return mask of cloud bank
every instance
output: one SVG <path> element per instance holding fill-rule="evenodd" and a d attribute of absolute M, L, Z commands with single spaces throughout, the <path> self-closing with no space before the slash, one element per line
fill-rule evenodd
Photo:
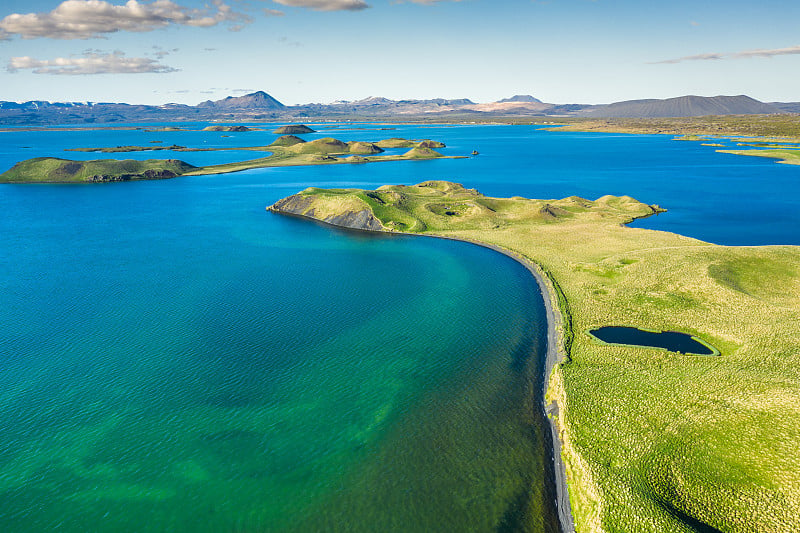
<path fill-rule="evenodd" d="M 800 45 L 791 47 L 772 49 L 756 49 L 733 53 L 707 53 L 688 56 L 655 62 L 651 64 L 672 64 L 686 61 L 709 60 L 737 59 L 759 57 L 771 57 L 783 55 L 791 55 L 800 54 Z"/>
<path fill-rule="evenodd" d="M 39 60 L 28 56 L 18 57 L 12 57 L 7 66 L 7 72 L 15 73 L 21 70 L 30 70 L 36 74 L 67 75 L 122 74 L 155 73 L 166 73 L 175 72 L 179 70 L 162 64 L 152 58 L 135 57 L 126 57 L 124 53 L 119 51 L 108 53 L 103 53 L 95 51 L 88 51 L 81 57 L 64 57 L 47 60 Z"/>
<path fill-rule="evenodd" d="M 188 8 L 177 4 L 171 0 L 157 0 L 147 3 L 129 0 L 123 5 L 116 5 L 103 0 L 65 0 L 52 11 L 47 13 L 11 14 L 0 20 L 0 39 L 8 39 L 13 36 L 18 36 L 24 39 L 45 38 L 58 39 L 86 39 L 102 37 L 106 34 L 123 31 L 136 32 L 147 32 L 173 25 L 181 25 L 195 27 L 210 27 L 225 23 L 237 24 L 231 29 L 240 29 L 242 24 L 252 22 L 249 16 L 234 11 L 220 0 L 214 0 L 212 8 L 200 10 Z"/>
<path fill-rule="evenodd" d="M 367 3 L 362 0 L 273 0 L 277 3 L 292 7 L 299 7 L 312 9 L 318 11 L 353 11 L 362 10 L 370 7 Z"/>

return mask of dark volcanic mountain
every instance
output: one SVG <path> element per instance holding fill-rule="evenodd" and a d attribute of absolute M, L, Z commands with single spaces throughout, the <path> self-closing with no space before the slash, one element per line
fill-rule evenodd
<path fill-rule="evenodd" d="M 779 108 L 759 101 L 744 95 L 737 96 L 717 96 L 713 97 L 685 96 L 661 100 L 655 99 L 626 101 L 593 107 L 578 112 L 578 116 L 587 117 L 610 118 L 645 118 L 668 117 L 684 117 L 715 115 L 768 114 L 782 112 Z"/>
<path fill-rule="evenodd" d="M 286 106 L 268 94 L 262 91 L 253 93 L 238 97 L 234 97 L 230 96 L 224 99 L 216 101 L 207 101 L 203 102 L 197 106 L 198 108 L 227 110 L 234 109 L 261 110 L 273 110 L 284 109 Z"/>
<path fill-rule="evenodd" d="M 542 101 L 530 95 L 516 95 L 509 98 L 502 99 L 497 101 L 497 103 L 507 103 L 511 102 L 520 103 L 543 103 Z"/>
<path fill-rule="evenodd" d="M 800 102 L 770 102 L 769 104 L 777 108 L 782 112 L 787 113 L 800 113 Z"/>

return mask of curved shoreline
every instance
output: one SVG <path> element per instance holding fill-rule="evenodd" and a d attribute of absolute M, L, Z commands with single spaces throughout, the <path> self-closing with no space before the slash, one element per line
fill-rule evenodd
<path fill-rule="evenodd" d="M 435 238 L 462 242 L 490 249 L 511 258 L 526 268 L 535 280 L 542 296 L 547 325 L 547 345 L 542 389 L 540 398 L 544 416 L 550 428 L 554 480 L 556 496 L 556 509 L 561 531 L 565 533 L 575 533 L 575 526 L 571 508 L 566 473 L 566 466 L 563 460 L 561 451 L 562 445 L 557 418 L 561 408 L 556 400 L 547 404 L 546 395 L 553 370 L 556 364 L 567 358 L 562 331 L 562 319 L 560 311 L 556 313 L 558 298 L 552 283 L 539 265 L 529 258 L 517 252 L 492 244 L 466 238 L 435 234 L 414 233 L 398 231 L 374 230 L 344 226 L 304 215 L 270 208 L 266 210 L 283 215 L 301 218 L 348 231 L 364 232 L 383 235 L 400 235 Z"/>
<path fill-rule="evenodd" d="M 575 527 L 571 509 L 566 473 L 566 468 L 561 451 L 562 446 L 557 418 L 561 408 L 555 400 L 548 404 L 546 396 L 550 377 L 556 364 L 561 363 L 567 356 L 563 343 L 563 338 L 559 333 L 562 324 L 561 313 L 554 310 L 558 308 L 556 294 L 551 282 L 540 266 L 526 256 L 500 246 L 470 239 L 433 234 L 420 234 L 401 232 L 374 231 L 374 233 L 383 233 L 430 237 L 463 242 L 487 248 L 511 258 L 526 268 L 535 280 L 540 290 L 544 306 L 547 325 L 547 345 L 541 399 L 544 415 L 550 428 L 554 479 L 556 495 L 556 509 L 562 533 L 575 533 Z"/>

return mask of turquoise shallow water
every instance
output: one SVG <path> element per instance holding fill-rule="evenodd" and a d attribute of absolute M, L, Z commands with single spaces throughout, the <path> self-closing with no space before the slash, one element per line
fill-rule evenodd
<path fill-rule="evenodd" d="M 308 185 L 368 187 L 449 178 L 497 196 L 561 197 L 571 195 L 626 194 L 670 208 L 670 213 L 638 223 L 726 243 L 798 243 L 798 212 L 787 208 L 800 184 L 798 169 L 763 160 L 719 155 L 707 148 L 654 136 L 607 136 L 545 133 L 522 127 L 399 127 L 394 131 L 339 129 L 319 132 L 348 140 L 399 136 L 445 140 L 451 155 L 480 150 L 474 159 L 328 167 L 267 169 L 222 176 L 99 185 L 0 186 L 0 528 L 4 531 L 245 531 L 518 530 L 555 530 L 547 451 L 539 404 L 544 323 L 540 294 L 526 270 L 505 256 L 464 243 L 349 233 L 264 212 L 265 206 Z M 192 146 L 268 144 L 276 136 L 266 132 L 238 134 L 63 131 L 0 133 L 0 168 L 36 154 L 88 159 L 99 155 L 62 151 L 66 147 L 142 144 L 155 140 Z M 138 158 L 179 157 L 197 165 L 253 157 L 253 152 L 153 153 L 115 154 Z M 752 205 L 769 205 L 755 219 Z"/>
<path fill-rule="evenodd" d="M 541 479 L 546 449 L 530 419 L 542 321 L 538 291 L 525 270 L 509 259 L 478 247 L 430 239 L 382 238 L 342 232 L 264 212 L 264 207 L 284 194 L 253 174 L 102 186 L 11 186 L 2 190 L 0 313 L 0 431 L 0 527 L 3 531 L 60 530 L 240 531 L 317 530 L 368 531 L 393 526 L 420 528 L 436 524 L 486 531 L 527 513 L 516 501 L 528 498 L 541 510 L 546 492 Z M 553 523 L 548 515 L 533 522 Z"/>

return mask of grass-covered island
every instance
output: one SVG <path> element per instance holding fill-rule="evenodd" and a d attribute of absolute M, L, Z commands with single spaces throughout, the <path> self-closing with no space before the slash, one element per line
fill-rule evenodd
<path fill-rule="evenodd" d="M 381 140 L 375 143 L 363 141 L 344 142 L 328 137 L 306 142 L 294 135 L 281 136 L 268 146 L 211 149 L 203 148 L 144 146 L 128 146 L 72 149 L 84 152 L 129 152 L 170 149 L 183 152 L 235 150 L 269 152 L 269 156 L 250 160 L 200 167 L 176 159 L 126 160 L 109 159 L 80 161 L 49 157 L 32 158 L 15 164 L 12 168 L 0 175 L 0 183 L 64 183 L 107 182 L 172 178 L 179 176 L 221 174 L 267 167 L 342 164 L 433 159 L 440 158 L 455 158 L 459 156 L 445 156 L 431 148 L 445 146 L 441 142 L 426 140 L 418 141 L 402 140 L 411 149 L 402 154 L 382 155 Z M 400 140 L 392 139 L 393 145 Z"/>
<path fill-rule="evenodd" d="M 428 182 L 413 186 L 386 186 L 373 190 L 311 188 L 276 203 L 269 209 L 359 229 L 441 236 L 491 245 L 539 266 L 556 315 L 563 361 L 552 369 L 547 396 L 558 403 L 557 416 L 573 514 L 577 531 L 696 531 L 780 532 L 800 530 L 800 313 L 800 246 L 729 247 L 714 245 L 672 233 L 625 227 L 634 218 L 654 215 L 659 209 L 626 197 L 605 196 L 593 201 L 577 197 L 554 200 L 490 198 L 450 182 Z M 607 324 L 684 332 L 705 340 L 722 352 L 716 357 L 682 355 L 666 351 L 598 343 L 587 332 Z"/>
<path fill-rule="evenodd" d="M 282 135 L 287 134 L 302 134 L 315 133 L 315 130 L 305 125 L 299 124 L 293 125 L 288 125 L 280 127 L 273 131 L 273 133 Z"/>

